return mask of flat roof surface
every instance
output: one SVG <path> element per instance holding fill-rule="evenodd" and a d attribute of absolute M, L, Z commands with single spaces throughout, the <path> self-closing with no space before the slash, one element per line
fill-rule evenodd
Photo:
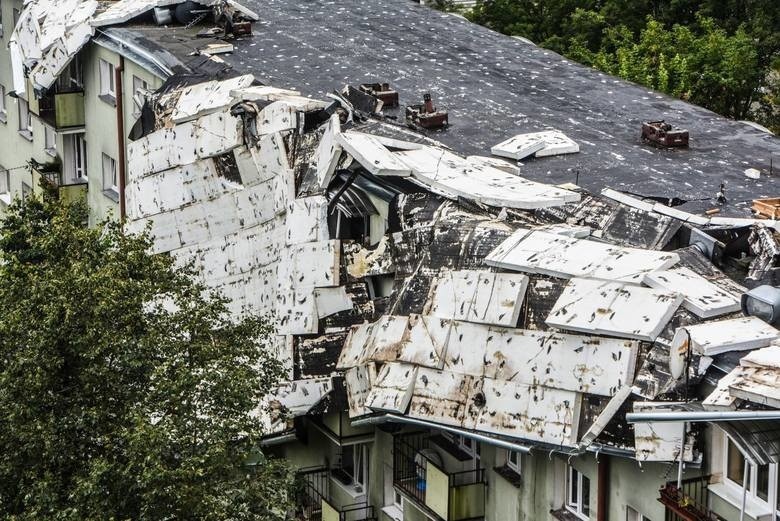
<path fill-rule="evenodd" d="M 437 105 L 450 111 L 450 128 L 429 135 L 463 154 L 490 155 L 490 147 L 513 135 L 555 127 L 580 143 L 579 154 L 524 160 L 521 175 L 537 181 L 553 183 L 575 182 L 579 170 L 579 185 L 595 192 L 606 186 L 646 196 L 676 197 L 690 201 L 680 208 L 697 213 L 713 207 L 721 181 L 726 183 L 727 202 L 720 214 L 748 216 L 752 198 L 780 196 L 780 140 L 747 124 L 722 118 L 712 112 L 579 65 L 549 51 L 471 23 L 458 16 L 435 11 L 407 0 L 242 0 L 245 5 L 259 13 L 262 19 L 254 25 L 254 38 L 235 41 L 236 52 L 220 56 L 241 72 L 252 73 L 262 82 L 320 97 L 347 84 L 386 81 L 399 91 L 402 105 L 420 103 L 423 92 L 430 91 Z M 662 119 L 691 131 L 690 149 L 659 150 L 640 141 L 641 121 Z M 746 168 L 768 169 L 773 155 L 775 176 L 752 180 L 743 175 Z"/>

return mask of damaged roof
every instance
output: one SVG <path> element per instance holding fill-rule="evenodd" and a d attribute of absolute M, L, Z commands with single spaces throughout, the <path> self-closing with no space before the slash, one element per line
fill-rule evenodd
<path fill-rule="evenodd" d="M 252 73 L 261 81 L 319 97 L 344 85 L 387 81 L 400 93 L 402 105 L 421 103 L 423 92 L 430 92 L 437 104 L 449 111 L 450 128 L 430 133 L 438 140 L 465 155 L 489 155 L 492 147 L 517 134 L 556 129 L 578 142 L 580 153 L 522 161 L 522 176 L 547 183 L 577 182 L 592 192 L 606 187 L 633 193 L 687 201 L 681 208 L 696 215 L 715 206 L 720 184 L 725 182 L 728 204 L 719 207 L 723 216 L 748 217 L 751 199 L 776 196 L 780 190 L 778 175 L 769 176 L 770 158 L 774 158 L 775 173 L 780 165 L 780 140 L 745 123 L 728 120 L 702 108 L 579 65 L 549 51 L 471 23 L 456 15 L 441 13 L 405 0 L 379 0 L 336 5 L 326 0 L 245 0 L 245 4 L 263 13 L 251 40 L 237 42 L 235 53 L 224 58 L 239 69 Z M 662 150 L 641 143 L 641 121 L 664 119 L 690 129 L 691 140 L 689 149 Z M 750 167 L 764 171 L 759 180 L 749 179 L 743 172 Z"/>

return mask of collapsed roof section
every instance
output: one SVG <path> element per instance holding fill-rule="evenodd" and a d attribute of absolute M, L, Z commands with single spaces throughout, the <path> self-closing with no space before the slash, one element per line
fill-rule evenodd
<path fill-rule="evenodd" d="M 30 0 L 25 3 L 9 40 L 14 94 L 24 99 L 28 98 L 27 85 L 28 77 L 34 96 L 40 97 L 53 86 L 56 80 L 82 48 L 89 42 L 100 28 L 122 24 L 155 10 L 165 10 L 179 6 L 186 11 L 182 16 L 205 17 L 210 11 L 217 22 L 224 17 L 233 21 L 241 20 L 259 20 L 256 14 L 232 0 L 200 0 L 196 3 L 179 0 L 112 0 L 99 2 L 95 0 Z M 199 9 L 197 15 L 190 15 L 192 5 Z"/>
<path fill-rule="evenodd" d="M 627 410 L 661 410 L 696 397 L 696 387 L 720 353 L 769 346 L 779 335 L 773 327 L 735 316 L 736 300 L 742 290 L 709 260 L 725 254 L 738 237 L 748 249 L 744 223 L 720 226 L 720 231 L 706 233 L 692 219 L 618 193 L 595 194 L 522 180 L 514 166 L 495 159 L 464 157 L 400 126 L 360 118 L 344 100 L 317 101 L 291 91 L 260 85 L 250 75 L 191 84 L 173 82 L 150 98 L 144 111 L 152 116 L 138 124 L 128 151 L 127 207 L 132 231 L 151 226 L 156 251 L 170 253 L 181 263 L 192 263 L 207 285 L 227 295 L 234 313 L 266 313 L 276 321 L 276 353 L 289 364 L 289 380 L 263 409 L 273 432 L 289 430 L 291 418 L 338 408 L 353 418 L 382 413 L 405 415 L 428 422 L 575 452 L 595 444 L 608 445 L 643 461 L 673 460 L 683 453 L 686 460 L 697 461 L 693 432 L 647 424 L 628 430 L 620 418 Z M 737 404 L 772 405 L 773 394 L 757 398 L 777 355 L 773 350 L 761 366 L 732 377 L 726 391 Z"/>

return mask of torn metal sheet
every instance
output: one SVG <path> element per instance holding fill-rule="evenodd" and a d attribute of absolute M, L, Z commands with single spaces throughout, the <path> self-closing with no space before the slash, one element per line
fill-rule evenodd
<path fill-rule="evenodd" d="M 385 176 L 409 176 L 412 172 L 410 168 L 377 139 L 368 134 L 351 131 L 336 134 L 336 140 L 338 144 L 367 170 L 374 175 Z"/>
<path fill-rule="evenodd" d="M 415 385 L 418 368 L 412 364 L 394 363 L 386 363 L 381 368 L 374 384 L 365 401 L 365 406 L 376 411 L 392 412 L 399 414 L 405 414 L 410 402 Z"/>
<path fill-rule="evenodd" d="M 740 310 L 740 297 L 720 287 L 694 272 L 690 269 L 685 267 L 679 267 L 670 270 L 650 272 L 646 274 L 643 281 L 647 286 L 657 289 L 679 292 L 684 295 L 683 306 L 702 318 L 709 318 L 735 312 Z"/>
<path fill-rule="evenodd" d="M 544 208 L 578 201 L 580 197 L 578 193 L 528 180 L 483 163 L 475 164 L 443 148 L 426 146 L 415 150 L 402 150 L 394 154 L 412 169 L 412 178 L 437 193 L 449 198 L 455 199 L 461 197 L 493 206 L 526 209 Z"/>
<path fill-rule="evenodd" d="M 344 246 L 345 252 L 347 273 L 352 277 L 359 278 L 370 276 L 383 275 L 391 274 L 395 272 L 395 267 L 393 263 L 393 256 L 390 248 L 388 235 L 384 235 L 377 245 L 371 249 L 362 247 L 355 243 Z"/>
<path fill-rule="evenodd" d="M 620 388 L 609 401 L 597 417 L 593 423 L 583 435 L 580 440 L 579 444 L 580 450 L 589 447 L 600 435 L 615 416 L 631 394 L 632 390 L 631 385 L 627 385 Z"/>
<path fill-rule="evenodd" d="M 413 385 L 413 393 L 409 406 L 408 416 L 439 423 L 463 428 L 466 414 L 467 402 L 468 397 L 477 379 L 473 376 L 446 371 L 442 371 L 421 367 L 417 369 L 416 380 Z"/>
<path fill-rule="evenodd" d="M 661 332 L 666 324 L 683 301 L 681 294 L 634 286 L 628 284 L 576 278 L 571 279 L 545 321 L 550 326 L 593 334 L 602 334 L 642 340 L 653 341 Z"/>
<path fill-rule="evenodd" d="M 128 160 L 128 170 L 137 176 L 143 176 L 191 164 L 199 160 L 222 155 L 244 144 L 241 120 L 234 117 L 227 112 L 216 112 L 195 120 L 178 125 L 174 128 L 162 129 L 129 143 L 127 148 Z"/>
<path fill-rule="evenodd" d="M 272 393 L 273 399 L 278 401 L 281 406 L 290 416 L 295 417 L 300 416 L 305 414 L 321 401 L 326 395 L 333 390 L 331 378 L 325 378 L 323 379 L 306 380 L 292 381 L 281 384 L 277 390 Z"/>
<path fill-rule="evenodd" d="M 371 390 L 377 378 L 375 364 L 369 362 L 368 364 L 351 368 L 344 373 L 345 384 L 347 391 L 347 397 L 349 409 L 349 417 L 353 418 L 366 415 L 374 412 L 366 406 L 366 401 Z"/>
<path fill-rule="evenodd" d="M 313 166 L 316 170 L 316 174 L 318 185 L 321 189 L 327 189 L 332 180 L 342 153 L 342 148 L 338 137 L 341 133 L 339 115 L 334 113 L 330 118 L 318 145 Z"/>
<path fill-rule="evenodd" d="M 773 408 L 780 408 L 780 345 L 774 345 L 751 352 L 740 360 L 740 367 L 734 370 L 738 372 L 728 384 L 729 394 L 734 397 Z"/>
<path fill-rule="evenodd" d="M 619 389 L 632 382 L 639 348 L 638 342 L 629 340 L 494 327 L 466 322 L 456 322 L 452 326 L 446 346 L 444 366 L 445 370 L 551 388 L 561 389 L 596 395 L 611 396 Z"/>
<path fill-rule="evenodd" d="M 405 340 L 397 357 L 398 360 L 430 368 L 440 369 L 444 366 L 447 347 L 452 326 L 451 320 L 428 316 L 410 315 L 408 326 L 409 330 L 408 336 Z"/>
<path fill-rule="evenodd" d="M 174 93 L 177 99 L 170 119 L 177 124 L 193 120 L 214 112 L 223 111 L 236 103 L 231 91 L 252 85 L 255 78 L 251 75 L 245 75 L 225 80 L 214 80 L 192 85 Z M 166 100 L 164 96 L 159 102 L 165 104 Z"/>
<path fill-rule="evenodd" d="M 468 270 L 445 271 L 434 282 L 431 287 L 431 294 L 426 308 L 429 314 L 437 317 L 513 327 L 517 325 L 528 283 L 528 277 L 521 274 L 495 273 Z"/>
<path fill-rule="evenodd" d="M 684 443 L 683 459 L 686 463 L 695 461 L 693 446 L 693 436 L 689 429 L 684 430 L 683 423 L 666 422 L 662 423 L 634 423 L 636 457 L 637 461 L 664 461 L 668 462 L 679 461 L 681 450 Z M 676 403 L 666 402 L 634 402 L 633 412 L 654 412 L 671 411 Z"/>
<path fill-rule="evenodd" d="M 702 406 L 707 410 L 731 410 L 735 409 L 738 401 L 737 397 L 731 394 L 729 389 L 730 385 L 743 377 L 744 368 L 738 366 L 729 373 L 719 379 L 715 388 L 702 402 Z"/>
<path fill-rule="evenodd" d="M 755 317 L 742 317 L 733 319 L 686 326 L 677 330 L 672 341 L 672 355 L 683 356 L 689 347 L 695 353 L 709 356 L 713 356 L 724 352 L 750 350 L 768 346 L 777 339 L 780 332 L 772 326 Z"/>
<path fill-rule="evenodd" d="M 353 303 L 351 299 L 348 295 L 344 286 L 328 288 L 315 288 L 314 292 L 315 296 L 317 315 L 321 319 L 342 311 L 348 310 L 353 308 Z"/>
<path fill-rule="evenodd" d="M 579 152 L 579 145 L 560 131 L 551 130 L 517 135 L 491 148 L 492 154 L 513 159 L 522 159 L 531 155 L 539 157 L 568 154 Z"/>
<path fill-rule="evenodd" d="M 580 277 L 640 284 L 647 273 L 670 268 L 681 259 L 674 253 L 643 250 L 636 248 L 626 248 L 584 239 L 577 239 L 545 232 L 520 229 L 486 257 L 484 262 L 490 266 L 529 273 L 537 273 L 565 278 Z"/>

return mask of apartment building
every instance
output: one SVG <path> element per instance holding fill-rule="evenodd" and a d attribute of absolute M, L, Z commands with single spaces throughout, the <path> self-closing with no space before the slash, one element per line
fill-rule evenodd
<path fill-rule="evenodd" d="M 298 467 L 301 487 L 296 518 L 330 521 L 398 520 L 773 520 L 780 519 L 780 425 L 778 332 L 764 312 L 744 317 L 738 302 L 749 287 L 773 281 L 777 270 L 775 221 L 755 219 L 737 204 L 706 215 L 695 197 L 678 206 L 608 187 L 633 175 L 646 194 L 670 186 L 664 170 L 687 172 L 692 194 L 709 194 L 711 182 L 702 172 L 718 163 L 735 198 L 757 195 L 741 171 L 780 150 L 777 138 L 678 102 L 578 67 L 546 51 L 496 35 L 486 35 L 481 46 L 499 55 L 510 49 L 523 67 L 562 71 L 562 77 L 535 78 L 522 108 L 546 106 L 540 119 L 557 129 L 555 144 L 523 132 L 533 151 L 518 164 L 489 154 L 493 144 L 518 133 L 516 120 L 484 112 L 485 97 L 499 105 L 499 73 L 479 96 L 449 97 L 452 127 L 436 133 L 403 126 L 403 110 L 361 111 L 359 89 L 341 89 L 345 70 L 355 70 L 356 85 L 372 67 L 376 46 L 364 51 L 320 40 L 322 27 L 339 28 L 346 40 L 373 37 L 361 22 L 375 9 L 400 13 L 399 21 L 430 14 L 433 33 L 464 42 L 475 28 L 461 20 L 397 0 L 340 10 L 324 2 L 269 3 L 253 35 L 233 40 L 221 15 L 229 11 L 232 31 L 258 17 L 234 2 L 206 2 L 195 11 L 167 1 L 69 2 L 0 0 L 4 31 L 0 73 L 5 121 L 0 126 L 0 161 L 6 172 L 2 203 L 39 190 L 41 178 L 67 197 L 86 197 L 92 223 L 124 216 L 131 231 L 151 227 L 157 251 L 193 263 L 207 284 L 229 296 L 234 312 L 268 313 L 278 326 L 273 348 L 288 363 L 289 377 L 258 411 L 269 425 L 262 449 Z M 606 118 L 615 98 L 641 113 L 660 110 L 688 116 L 694 129 L 702 125 L 725 146 L 696 148 L 677 155 L 636 143 L 632 124 L 614 119 L 608 127 L 579 125 L 576 118 Z M 601 95 L 569 106 L 552 86 L 569 83 Z M 410 59 L 413 33 L 401 31 L 387 60 Z M 598 190 L 561 182 L 580 169 L 602 179 Z M 274 74 L 288 75 L 280 89 L 258 81 Z M 303 86 L 320 85 L 332 95 L 307 97 Z M 479 72 L 441 82 L 475 85 Z M 414 82 L 436 77 L 439 63 L 430 71 L 416 70 Z M 413 102 L 420 85 L 399 83 Z M 482 132 L 490 138 L 487 149 L 474 150 Z M 658 179 L 634 172 L 646 164 Z M 50 51 L 60 42 L 66 57 Z"/>

